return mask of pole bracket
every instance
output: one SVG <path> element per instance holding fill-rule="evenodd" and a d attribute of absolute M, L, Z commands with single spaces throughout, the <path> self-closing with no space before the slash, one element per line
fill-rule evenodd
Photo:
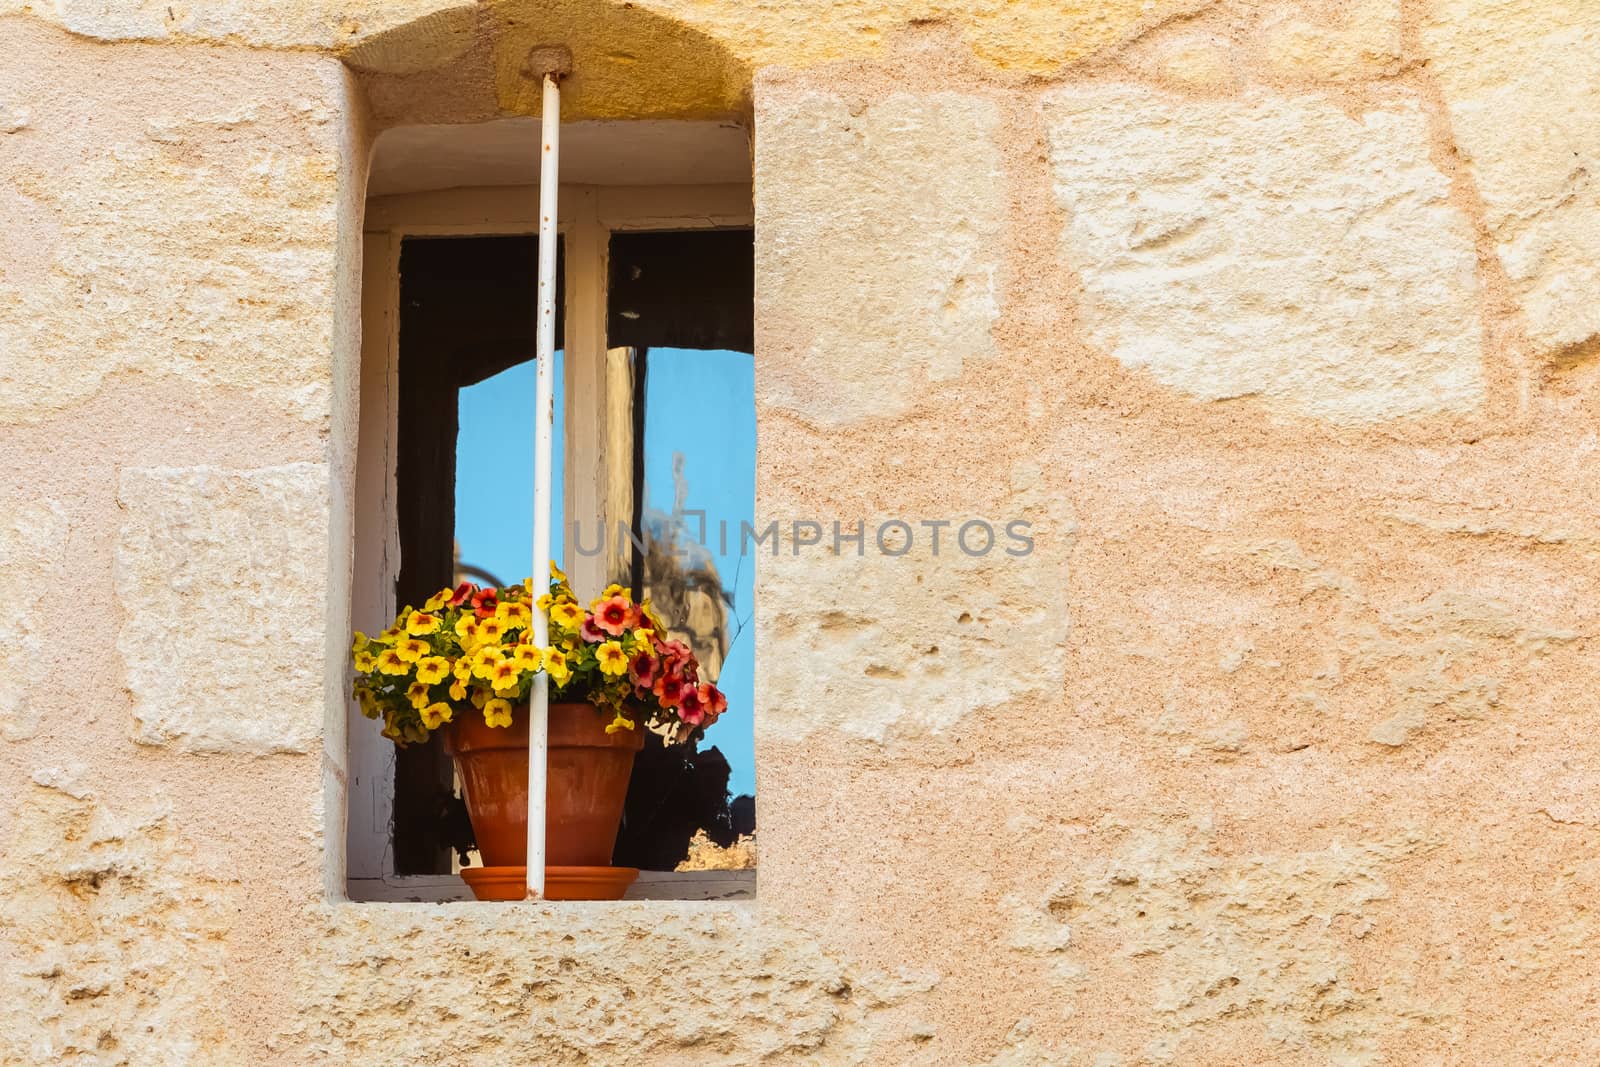
<path fill-rule="evenodd" d="M 571 75 L 573 66 L 572 54 L 569 48 L 563 45 L 538 45 L 530 50 L 523 69 L 524 75 L 532 79 L 542 80 L 546 75 L 558 81 Z"/>

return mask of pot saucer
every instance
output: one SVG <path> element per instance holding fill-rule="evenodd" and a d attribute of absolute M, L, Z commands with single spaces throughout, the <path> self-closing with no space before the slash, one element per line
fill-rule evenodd
<path fill-rule="evenodd" d="M 619 900 L 639 874 L 638 868 L 599 866 L 546 866 L 545 900 Z M 526 866 L 486 866 L 462 868 L 460 874 L 478 900 L 503 901 L 523 900 L 526 895 Z"/>

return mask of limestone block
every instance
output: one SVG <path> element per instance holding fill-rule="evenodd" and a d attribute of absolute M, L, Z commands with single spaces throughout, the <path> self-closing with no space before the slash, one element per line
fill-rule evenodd
<path fill-rule="evenodd" d="M 1162 1062 L 1185 1062 L 1182 1046 L 1212 1020 L 1259 1025 L 1281 1049 L 1322 1055 L 1304 1061 L 1359 1065 L 1381 1063 L 1382 1042 L 1415 1020 L 1441 1017 L 1435 991 L 1400 974 L 1375 984 L 1351 958 L 1353 944 L 1390 897 L 1385 871 L 1403 860 L 1431 852 L 1439 843 L 1418 830 L 1404 830 L 1384 839 L 1299 852 L 1224 855 L 1212 850 L 1207 831 L 1130 832 L 1120 849 L 1068 884 L 1054 888 L 1038 903 L 1039 921 L 1072 930 L 1070 954 L 1080 965 L 1088 987 L 1114 982 L 1119 972 L 1139 968 L 1141 991 L 1136 1006 L 1179 1054 Z"/>
<path fill-rule="evenodd" d="M 915 21 L 942 21 L 955 27 L 980 61 L 997 68 L 1031 74 L 1053 74 L 1070 63 L 1118 46 L 1165 20 L 1205 8 L 1207 0 L 1008 0 L 1002 3 L 961 0 L 768 0 L 708 3 L 703 0 L 646 0 L 644 6 L 681 18 L 715 36 L 723 37 L 755 65 L 775 64 L 799 66 L 876 52 L 887 38 Z"/>
<path fill-rule="evenodd" d="M 1035 74 L 1054 73 L 1069 63 L 1115 47 L 1164 20 L 1202 9 L 1208 0 L 1007 0 L 1003 3 L 956 0 L 644 0 L 617 6 L 602 0 L 495 0 L 487 5 L 503 24 L 536 23 L 552 15 L 591 23 L 607 19 L 611 6 L 632 7 L 676 21 L 728 44 L 751 65 L 803 66 L 878 53 L 892 36 L 917 22 L 940 21 L 954 24 L 979 60 L 996 68 Z M 461 11 L 476 6 L 466 0 L 301 0 L 295 3 L 265 4 L 242 0 L 118 0 L 59 0 L 49 5 L 17 0 L 0 0 L 0 15 L 23 12 L 45 18 L 83 36 L 101 40 L 221 40 L 281 48 L 331 48 L 360 43 L 391 30 L 437 19 L 454 22 Z M 436 49 L 422 48 L 422 57 L 444 58 Z"/>
<path fill-rule="evenodd" d="M 18 104 L 0 100 L 0 134 L 8 134 L 15 133 L 26 128 L 29 124 L 31 119 L 31 111 L 28 107 Z"/>
<path fill-rule="evenodd" d="M 270 47 L 335 47 L 445 9 L 463 7 L 461 0 L 319 0 L 290 4 L 262 4 L 244 0 L 191 0 L 185 3 L 170 3 L 165 0 L 121 0 L 112 4 L 101 0 L 56 0 L 51 18 L 75 34 L 101 40 L 229 40 Z"/>
<path fill-rule="evenodd" d="M 826 1041 L 828 1054 L 844 1062 L 869 1062 L 876 1014 L 927 989 L 937 978 L 855 971 L 822 951 L 812 936 L 743 905 L 644 903 L 498 907 L 341 905 L 311 916 L 317 936 L 310 956 L 292 977 L 295 1000 L 275 1048 L 281 1055 L 297 1049 L 308 1062 L 359 1062 L 378 1050 L 395 1063 L 746 1063 L 811 1059 Z"/>
<path fill-rule="evenodd" d="M 1237 63 L 1231 43 L 1219 35 L 1200 33 L 1186 33 L 1162 36 L 1145 49 L 1144 66 L 1157 76 L 1194 89 L 1223 89 L 1237 82 Z"/>
<path fill-rule="evenodd" d="M 238 1062 L 228 1019 L 228 1000 L 222 984 L 231 920 L 238 910 L 225 887 L 205 875 L 173 828 L 170 814 L 155 805 L 139 810 L 108 810 L 84 789 L 67 783 L 64 787 L 27 786 L 0 859 L 0 876 L 7 888 L 4 908 L 0 908 L 0 993 L 8 1006 L 9 1024 L 0 1028 L 0 1063 L 33 1065 Z"/>
<path fill-rule="evenodd" d="M 335 113 L 320 92 L 338 93 L 337 85 L 319 85 L 300 59 L 285 61 L 284 98 L 265 97 L 251 79 L 208 84 L 209 100 L 177 99 L 167 90 L 140 98 L 148 113 L 114 94 L 99 104 L 119 117 L 93 149 L 73 151 L 79 130 L 58 106 L 38 111 L 29 130 L 7 141 L 18 149 L 0 155 L 0 208 L 16 207 L 21 232 L 0 237 L 0 253 L 14 240 L 24 255 L 0 261 L 0 423 L 35 420 L 94 394 L 109 375 L 126 370 L 249 389 L 297 419 L 326 423 L 336 301 L 336 239 L 340 162 Z M 151 76 L 138 66 L 127 77 Z"/>
<path fill-rule="evenodd" d="M 1370 742 L 1398 748 L 1427 728 L 1513 714 L 1516 709 L 1505 706 L 1501 685 L 1520 667 L 1527 670 L 1550 651 L 1579 640 L 1579 630 L 1531 619 L 1511 605 L 1463 590 L 1440 590 L 1419 603 L 1403 605 L 1382 613 L 1376 620 L 1351 627 L 1343 639 L 1349 667 L 1356 671 L 1370 670 L 1385 674 L 1390 692 L 1383 706 L 1388 717 L 1372 726 L 1367 735 Z"/>
<path fill-rule="evenodd" d="M 1600 7 L 1588 0 L 1432 0 L 1421 38 L 1442 93 L 1459 150 L 1485 203 L 1489 228 L 1538 352 L 1560 360 L 1582 358 L 1600 351 L 1600 123 L 1594 119 L 1600 108 Z"/>
<path fill-rule="evenodd" d="M 45 668 L 42 628 L 49 608 L 47 603 L 66 575 L 66 540 L 69 526 L 66 512 L 53 500 L 0 511 L 0 602 L 8 606 L 0 618 L 0 737 L 15 741 L 34 735 L 40 715 L 30 704 L 30 691 Z"/>
<path fill-rule="evenodd" d="M 1400 0 L 1313 0 L 1312 4 L 1297 0 L 1270 8 L 1261 21 L 1258 37 L 1262 68 L 1270 75 L 1287 80 L 1342 81 L 1379 76 L 1398 71 L 1402 56 Z"/>
<path fill-rule="evenodd" d="M 997 527 L 997 548 L 985 557 L 967 556 L 954 542 L 958 527 L 946 530 L 939 554 L 932 555 L 928 529 L 917 529 L 912 551 L 903 556 L 880 555 L 869 527 L 865 555 L 809 550 L 759 561 L 757 626 L 759 647 L 792 649 L 791 654 L 760 658 L 756 684 L 757 734 L 791 739 L 830 729 L 882 741 L 893 730 L 917 732 L 945 730 L 980 709 L 1002 709 L 1012 699 L 1056 693 L 1063 681 L 1069 620 L 1058 595 L 1065 584 L 1071 525 L 1058 519 L 1051 525 L 1033 524 L 1033 552 L 1024 556 L 1006 556 L 1007 546 L 1022 550 Z"/>
<path fill-rule="evenodd" d="M 118 641 L 133 699 L 134 737 L 145 744 L 172 744 L 193 751 L 309 751 L 323 722 L 324 670 L 343 670 L 343 663 L 326 664 L 322 615 L 328 575 L 328 470 L 321 464 L 299 463 L 251 470 L 224 470 L 206 467 L 129 469 L 122 474 L 118 497 L 123 512 L 114 586 L 124 618 Z"/>
<path fill-rule="evenodd" d="M 1424 117 L 1417 105 L 1398 103 L 1354 117 L 1323 95 L 1276 96 L 1258 92 L 1233 100 L 1193 100 L 1137 86 L 1113 84 L 1059 91 L 1045 99 L 1056 194 L 1068 216 L 1061 254 L 1084 281 L 1083 321 L 1091 340 L 1125 363 L 1180 391 L 1211 401 L 1252 396 L 1276 411 L 1348 424 L 1474 408 L 1483 396 L 1475 253 L 1470 223 L 1447 199 L 1447 180 L 1429 161 Z"/>
<path fill-rule="evenodd" d="M 854 107 L 837 95 L 809 91 L 798 95 L 765 95 L 760 103 L 755 181 L 757 225 L 757 322 L 762 334 L 758 386 L 763 400 L 825 425 L 904 413 L 930 384 L 956 378 L 965 361 L 992 358 L 1004 206 L 1000 161 L 994 138 L 999 112 L 989 100 L 953 93 L 895 94 L 877 103 Z"/>

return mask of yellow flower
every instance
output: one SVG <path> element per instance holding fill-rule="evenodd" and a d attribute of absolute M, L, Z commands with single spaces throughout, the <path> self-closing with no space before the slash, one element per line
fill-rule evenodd
<path fill-rule="evenodd" d="M 379 712 L 379 705 L 374 695 L 370 690 L 362 688 L 356 690 L 355 695 L 363 715 L 370 719 L 377 719 Z"/>
<path fill-rule="evenodd" d="M 545 593 L 538 598 L 536 602 L 538 608 L 542 611 L 548 611 L 554 599 L 553 595 L 549 593 Z"/>
<path fill-rule="evenodd" d="M 479 621 L 477 629 L 477 638 L 481 643 L 494 644 L 499 643 L 507 627 L 496 618 L 487 618 Z"/>
<path fill-rule="evenodd" d="M 434 612 L 445 606 L 453 598 L 453 589 L 446 587 L 427 600 L 424 605 L 424 611 Z"/>
<path fill-rule="evenodd" d="M 464 655 L 453 662 L 452 673 L 454 678 L 462 682 L 466 682 L 472 677 L 474 665 L 472 656 Z"/>
<path fill-rule="evenodd" d="M 373 670 L 376 663 L 376 657 L 369 651 L 364 650 L 354 653 L 353 662 L 355 670 L 362 673 L 369 673 Z"/>
<path fill-rule="evenodd" d="M 564 599 L 550 606 L 549 613 L 551 621 L 561 628 L 569 630 L 576 630 L 583 622 L 584 612 L 576 603 Z"/>
<path fill-rule="evenodd" d="M 558 649 L 551 647 L 545 649 L 543 654 L 544 668 L 551 678 L 558 686 L 564 684 L 570 676 L 570 669 L 565 655 Z"/>
<path fill-rule="evenodd" d="M 423 724 L 430 730 L 436 729 L 444 723 L 450 722 L 452 715 L 452 708 L 445 702 L 437 702 L 420 709 L 420 713 Z"/>
<path fill-rule="evenodd" d="M 639 647 L 653 650 L 655 633 L 653 629 L 647 627 L 634 631 L 634 637 L 637 647 Z"/>
<path fill-rule="evenodd" d="M 379 672 L 389 675 L 398 676 L 404 676 L 410 672 L 410 667 L 395 649 L 384 649 L 377 658 L 376 665 Z"/>
<path fill-rule="evenodd" d="M 352 653 L 356 653 L 360 652 L 368 647 L 370 640 L 364 632 L 358 630 L 354 632 L 351 649 Z"/>
<path fill-rule="evenodd" d="M 482 708 L 486 725 L 490 727 L 510 727 L 512 723 L 512 705 L 507 699 L 494 698 L 487 701 Z"/>
<path fill-rule="evenodd" d="M 527 606 L 519 602 L 508 602 L 502 601 L 497 605 L 495 619 L 507 630 L 514 630 L 521 629 L 527 626 L 531 617 Z"/>
<path fill-rule="evenodd" d="M 430 702 L 430 686 L 420 681 L 411 683 L 407 688 L 406 695 L 414 708 L 420 709 Z"/>
<path fill-rule="evenodd" d="M 442 656 L 429 656 L 418 661 L 416 669 L 416 677 L 419 682 L 431 685 L 439 682 L 451 674 L 451 661 Z"/>
<path fill-rule="evenodd" d="M 623 587 L 620 584 L 612 583 L 603 590 L 599 599 L 604 600 L 616 596 L 621 596 L 625 599 L 631 599 L 631 588 Z"/>
<path fill-rule="evenodd" d="M 618 642 L 613 640 L 602 643 L 596 649 L 596 661 L 603 675 L 619 676 L 625 673 L 628 667 L 628 657 Z"/>
<path fill-rule="evenodd" d="M 431 650 L 428 644 L 413 638 L 404 641 L 397 645 L 394 650 L 400 659 L 408 663 L 416 663 L 424 656 L 428 654 Z"/>
<path fill-rule="evenodd" d="M 553 580 L 564 585 L 568 583 L 568 578 L 560 568 L 552 560 L 550 563 L 550 573 Z"/>
<path fill-rule="evenodd" d="M 455 679 L 452 683 L 449 688 L 448 692 L 451 699 L 458 701 L 465 699 L 467 694 L 467 688 L 465 682 L 459 679 Z"/>
<path fill-rule="evenodd" d="M 501 693 L 515 690 L 518 686 L 520 681 L 521 669 L 514 660 L 506 659 L 496 665 L 488 679 L 497 693 Z"/>
<path fill-rule="evenodd" d="M 471 692 L 470 698 L 473 705 L 480 710 L 484 708 L 490 696 L 487 690 L 475 687 Z"/>
<path fill-rule="evenodd" d="M 464 639 L 476 633 L 477 623 L 475 616 L 468 614 L 463 614 L 454 625 L 454 630 L 458 637 Z"/>
<path fill-rule="evenodd" d="M 473 675 L 481 679 L 487 680 L 492 676 L 494 669 L 506 658 L 504 650 L 498 644 L 478 649 L 473 658 Z"/>
<path fill-rule="evenodd" d="M 409 616 L 406 623 L 406 630 L 409 635 L 416 636 L 428 635 L 437 632 L 441 623 L 440 619 L 435 615 L 425 612 L 412 612 Z"/>
<path fill-rule="evenodd" d="M 374 641 L 382 644 L 391 645 L 402 636 L 403 630 L 400 626 L 395 625 L 387 628 L 380 632 Z"/>
<path fill-rule="evenodd" d="M 542 664 L 542 655 L 537 647 L 529 644 L 519 644 L 512 651 L 512 661 L 516 663 L 520 670 L 527 671 L 538 671 Z"/>
<path fill-rule="evenodd" d="M 609 735 L 624 729 L 631 731 L 635 729 L 635 725 L 633 721 L 625 717 L 619 713 L 615 717 L 613 721 L 605 727 L 605 732 Z"/>

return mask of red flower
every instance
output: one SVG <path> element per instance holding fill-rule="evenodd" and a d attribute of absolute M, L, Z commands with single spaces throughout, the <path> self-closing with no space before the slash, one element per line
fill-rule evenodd
<path fill-rule="evenodd" d="M 725 695 L 711 683 L 703 683 L 698 686 L 698 695 L 713 718 L 725 712 L 728 704 Z"/>
<path fill-rule="evenodd" d="M 685 643 L 675 639 L 658 641 L 657 650 L 669 667 L 682 671 L 694 662 L 693 650 Z"/>
<path fill-rule="evenodd" d="M 665 708 L 671 708 L 677 706 L 682 699 L 686 691 L 685 682 L 681 674 L 669 671 L 656 680 L 652 690 L 661 706 Z"/>
<path fill-rule="evenodd" d="M 632 603 L 626 598 L 619 595 L 605 599 L 596 605 L 593 615 L 594 626 L 614 637 L 623 635 L 634 620 L 635 612 Z"/>
<path fill-rule="evenodd" d="M 471 595 L 477 591 L 478 587 L 471 582 L 463 582 L 456 588 L 449 601 L 450 606 L 459 608 Z"/>
<path fill-rule="evenodd" d="M 685 688 L 682 693 L 680 702 L 677 709 L 679 717 L 683 722 L 691 726 L 698 726 L 705 720 L 707 709 L 697 689 L 693 688 Z"/>
<path fill-rule="evenodd" d="M 579 629 L 579 634 L 583 641 L 593 644 L 601 643 L 608 639 L 607 635 L 601 632 L 594 624 L 592 616 L 586 614 L 584 620 Z"/>
<path fill-rule="evenodd" d="M 647 691 L 652 689 L 655 683 L 660 662 L 649 651 L 638 651 L 629 663 L 629 674 L 635 685 Z"/>
<path fill-rule="evenodd" d="M 497 607 L 496 591 L 492 588 L 483 588 L 471 594 L 471 604 L 478 618 L 487 618 L 494 615 Z"/>

